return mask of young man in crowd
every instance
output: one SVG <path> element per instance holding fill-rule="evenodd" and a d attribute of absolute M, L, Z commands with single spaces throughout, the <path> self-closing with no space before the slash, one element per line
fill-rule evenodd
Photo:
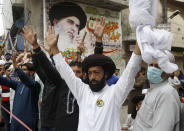
<path fill-rule="evenodd" d="M 126 121 L 122 128 L 122 130 L 126 130 L 131 131 L 133 130 L 134 119 L 135 120 L 137 113 L 139 110 L 141 106 L 144 99 L 145 95 L 136 95 L 138 96 L 134 96 L 132 100 L 131 98 L 131 102 L 135 105 L 136 109 L 136 112 L 132 114 L 128 114 L 127 120 Z"/>
<path fill-rule="evenodd" d="M 136 74 L 134 88 L 132 89 L 128 96 L 128 114 L 134 114 L 138 111 L 136 111 L 136 107 L 135 104 L 133 104 L 131 100 L 136 96 L 140 95 L 142 94 L 142 90 L 148 88 L 148 82 L 146 73 L 146 69 L 143 67 L 141 67 L 141 69 L 137 75 Z"/>
<path fill-rule="evenodd" d="M 116 68 L 114 63 L 111 58 L 108 57 L 101 54 L 97 54 L 91 55 L 85 58 L 83 62 L 83 68 L 87 75 L 89 79 L 89 85 L 83 83 L 81 79 L 78 79 L 62 57 L 58 48 L 57 45 L 58 36 L 55 36 L 52 28 L 49 28 L 49 34 L 50 38 L 47 42 L 53 52 L 53 58 L 57 69 L 61 76 L 66 82 L 71 91 L 75 97 L 78 103 L 79 107 L 79 120 L 78 131 L 103 131 L 101 130 L 108 131 L 116 131 L 121 130 L 120 121 L 118 118 L 120 117 L 120 113 L 121 107 L 129 92 L 133 88 L 135 75 L 139 71 L 141 62 L 140 51 L 137 45 L 131 58 L 124 72 L 116 84 L 110 87 L 106 84 L 106 80 L 110 78 L 113 75 Z"/>
<path fill-rule="evenodd" d="M 40 85 L 33 79 L 34 73 L 34 68 L 32 64 L 30 63 L 28 63 L 21 65 L 21 69 L 20 67 L 18 67 L 16 60 L 16 54 L 14 54 L 13 59 L 13 65 L 18 76 L 20 80 L 21 81 L 8 80 L 10 79 L 3 77 L 4 76 L 0 75 L 0 85 L 3 85 L 11 88 L 15 90 L 15 95 L 13 105 L 13 109 L 12 113 L 16 116 L 22 121 L 30 128 L 35 131 L 39 130 L 38 129 L 37 125 L 38 123 L 38 102 L 40 90 Z M 16 120 L 13 118 L 12 118 L 10 127 L 10 131 L 25 131 L 26 129 L 25 127 Z"/>

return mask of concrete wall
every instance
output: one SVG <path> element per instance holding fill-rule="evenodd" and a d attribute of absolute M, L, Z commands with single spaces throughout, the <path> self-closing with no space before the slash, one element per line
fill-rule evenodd
<path fill-rule="evenodd" d="M 168 17 L 172 15 L 172 13 L 176 10 L 180 10 L 181 12 L 180 14 L 176 16 L 172 19 L 168 19 L 168 23 L 172 24 L 171 25 L 171 32 L 172 32 L 174 37 L 172 46 L 175 47 L 180 47 L 184 48 L 184 16 L 183 12 L 184 14 L 184 9 L 181 8 L 168 3 L 167 5 L 168 7 L 168 14 L 167 12 Z M 161 23 L 162 19 L 162 7 L 160 3 L 159 3 L 158 7 L 159 5 L 158 16 L 157 23 Z"/>
<path fill-rule="evenodd" d="M 27 24 L 25 25 L 32 25 L 33 28 L 36 33 L 37 31 L 37 35 L 38 41 L 41 41 L 39 42 L 43 41 L 44 37 L 43 39 L 43 5 L 42 0 L 25 0 L 24 3 L 26 18 Z"/>
<path fill-rule="evenodd" d="M 3 24 L 5 32 L 6 35 L 7 32 L 11 27 L 13 23 L 12 8 L 12 3 L 8 0 L 2 0 L 2 4 L 3 4 L 2 8 L 2 12 Z"/>
<path fill-rule="evenodd" d="M 135 41 L 136 39 L 135 31 L 132 30 L 129 24 L 129 9 L 125 9 L 123 10 L 122 11 L 122 27 L 123 37 L 123 41 Z"/>
<path fill-rule="evenodd" d="M 171 23 L 171 31 L 174 35 L 174 39 L 173 44 L 174 47 L 183 47 L 184 49 L 184 16 L 183 12 L 184 14 L 184 9 L 179 8 L 175 6 L 168 4 L 168 16 L 169 16 L 176 10 L 180 10 L 181 12 L 181 13 L 172 19 L 168 21 Z"/>

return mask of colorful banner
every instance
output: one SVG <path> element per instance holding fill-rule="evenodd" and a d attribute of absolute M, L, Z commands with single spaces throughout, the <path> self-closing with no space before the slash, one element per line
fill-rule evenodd
<path fill-rule="evenodd" d="M 58 41 L 58 46 L 67 63 L 69 63 L 74 59 L 76 58 L 76 50 L 79 45 L 79 42 L 84 36 L 86 34 L 84 41 L 85 48 L 85 52 L 82 57 L 84 58 L 84 57 L 94 53 L 94 47 L 96 39 L 92 31 L 95 28 L 96 24 L 96 18 L 100 18 L 100 16 L 105 16 L 106 18 L 106 26 L 104 32 L 103 40 L 104 50 L 104 54 L 111 57 L 115 63 L 117 67 L 117 68 L 121 68 L 125 66 L 124 59 L 123 61 L 122 54 L 122 38 L 121 17 L 121 13 L 119 12 L 114 11 L 106 9 L 98 8 L 93 6 L 89 6 L 84 4 L 76 3 L 79 7 L 76 7 L 76 5 L 71 5 L 71 6 L 67 8 L 65 4 L 67 4 L 61 0 L 57 0 L 53 1 L 47 1 L 46 4 L 46 22 L 54 25 L 55 32 L 60 34 L 59 43 Z M 79 8 L 80 7 L 84 12 L 87 18 L 86 23 L 83 22 L 85 22 L 84 15 Z M 78 29 L 79 33 L 79 35 L 75 26 L 78 26 L 81 25 Z M 72 22 L 69 24 L 73 24 L 73 28 L 66 22 Z M 65 19 L 66 18 L 71 18 L 67 21 L 64 21 Z M 79 14 L 75 13 L 79 10 Z M 85 25 L 83 29 L 82 27 L 83 25 L 84 23 Z"/>

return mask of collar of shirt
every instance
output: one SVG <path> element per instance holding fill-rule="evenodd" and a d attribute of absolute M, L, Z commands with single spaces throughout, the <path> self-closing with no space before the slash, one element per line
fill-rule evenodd
<path fill-rule="evenodd" d="M 150 88 L 149 91 L 151 91 L 153 89 L 158 88 L 164 85 L 168 84 L 168 80 L 163 80 L 165 81 L 155 84 L 150 84 Z"/>

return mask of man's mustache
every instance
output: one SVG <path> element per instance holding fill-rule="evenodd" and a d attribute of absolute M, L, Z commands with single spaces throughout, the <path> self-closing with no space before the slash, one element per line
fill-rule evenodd
<path fill-rule="evenodd" d="M 94 83 L 92 82 L 98 83 L 98 81 L 96 80 L 91 80 L 90 83 Z"/>

